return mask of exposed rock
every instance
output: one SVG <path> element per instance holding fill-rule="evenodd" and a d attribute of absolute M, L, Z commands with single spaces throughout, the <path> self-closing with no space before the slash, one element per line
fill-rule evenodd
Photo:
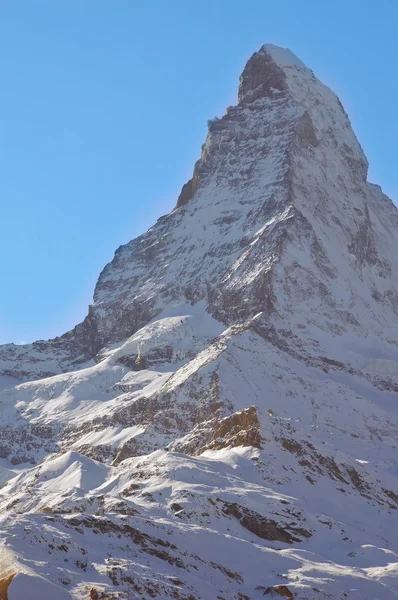
<path fill-rule="evenodd" d="M 264 591 L 264 595 L 266 595 L 281 596 L 289 599 L 293 599 L 294 598 L 294 594 L 290 591 L 288 587 L 284 585 L 275 585 L 277 586 L 267 587 Z"/>
<path fill-rule="evenodd" d="M 223 448 L 231 448 L 243 446 L 249 446 L 262 449 L 262 437 L 260 431 L 260 423 L 258 419 L 256 408 L 253 406 L 220 419 L 220 410 L 223 405 L 216 405 L 216 410 L 214 414 L 214 418 L 204 422 L 200 421 L 184 439 L 172 446 L 173 450 L 186 453 L 192 455 L 199 455 L 208 450 L 219 450 Z"/>
<path fill-rule="evenodd" d="M 254 53 L 247 63 L 240 78 L 238 97 L 239 104 L 251 103 L 258 99 L 273 95 L 276 92 L 281 92 L 288 89 L 285 73 L 275 62 L 267 52 L 262 49 L 258 52 Z"/>
<path fill-rule="evenodd" d="M 15 576 L 15 573 L 14 573 L 0 579 L 0 596 L 1 600 L 8 600 L 9 596 L 8 595 L 8 590 L 11 583 Z"/>
<path fill-rule="evenodd" d="M 227 515 L 231 515 L 238 519 L 241 525 L 260 538 L 272 541 L 277 541 L 289 544 L 301 541 L 300 537 L 292 535 L 293 532 L 306 538 L 311 537 L 312 533 L 302 528 L 297 528 L 287 525 L 281 526 L 275 520 L 268 519 L 257 513 L 235 503 L 223 502 L 223 512 Z"/>
<path fill-rule="evenodd" d="M 213 449 L 217 449 L 229 446 L 252 446 L 257 448 L 261 448 L 261 442 L 260 425 L 255 407 L 252 406 L 247 409 L 236 413 L 221 420 L 215 424 L 213 431 L 213 438 L 207 446 Z"/>
<path fill-rule="evenodd" d="M 180 195 L 177 201 L 176 208 L 179 208 L 187 204 L 191 200 L 195 193 L 198 188 L 199 182 L 199 178 L 198 174 L 194 172 L 193 176 L 187 183 L 183 185 Z"/>

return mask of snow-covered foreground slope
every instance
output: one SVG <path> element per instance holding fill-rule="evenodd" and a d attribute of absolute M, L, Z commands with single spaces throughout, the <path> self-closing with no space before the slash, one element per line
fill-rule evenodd
<path fill-rule="evenodd" d="M 144 235 L 119 249 L 101 274 L 87 320 L 62 337 L 33 345 L 0 347 L 0 532 L 0 595 L 7 586 L 9 600 L 142 598 L 201 600 L 253 600 L 264 598 L 388 600 L 398 596 L 398 334 L 398 212 L 378 187 L 366 182 L 367 163 L 339 101 L 291 52 L 266 45 L 248 61 L 241 78 L 238 105 L 210 123 L 209 134 L 191 180 L 184 186 L 175 210 L 161 219 Z"/>
<path fill-rule="evenodd" d="M 25 429 L 15 417 L 13 439 L 25 431 L 27 436 L 11 448 L 11 464 L 23 447 L 33 464 L 9 465 L 0 497 L 0 528 L 5 549 L 15 554 L 15 572 L 43 577 L 76 598 L 88 598 L 93 587 L 121 598 L 262 598 L 267 589 L 284 584 L 296 598 L 391 598 L 398 594 L 397 483 L 397 409 L 395 393 L 377 388 L 370 372 L 353 372 L 321 360 L 310 365 L 276 348 L 272 343 L 255 332 L 256 322 L 244 331 L 227 332 L 194 358 L 133 372 L 107 358 L 96 367 L 19 386 L 3 395 L 3 415 L 10 405 L 25 422 Z M 54 453 L 43 460 L 43 449 L 28 436 L 27 422 L 49 431 L 55 428 Z"/>

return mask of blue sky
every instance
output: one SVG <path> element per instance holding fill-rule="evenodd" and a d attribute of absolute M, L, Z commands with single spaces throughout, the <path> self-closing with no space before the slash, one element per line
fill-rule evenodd
<path fill-rule="evenodd" d="M 235 103 L 238 77 L 248 57 L 266 41 L 290 48 L 340 96 L 370 162 L 370 179 L 382 185 L 395 202 L 398 197 L 397 156 L 398 124 L 397 112 L 398 8 L 397 0 L 245 0 L 153 0 L 144 3 L 138 0 L 0 0 L 0 183 L 1 205 L 0 266 L 1 280 L 0 307 L 0 343 L 29 341 L 61 334 L 85 316 L 99 272 L 112 257 L 115 249 L 150 226 L 158 217 L 172 209 L 183 183 L 189 178 L 206 134 L 206 119 L 222 115 L 226 106 Z"/>

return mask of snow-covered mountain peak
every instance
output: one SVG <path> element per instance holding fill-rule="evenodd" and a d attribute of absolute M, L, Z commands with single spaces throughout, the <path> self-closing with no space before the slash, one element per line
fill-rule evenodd
<path fill-rule="evenodd" d="M 367 162 L 339 100 L 291 52 L 266 44 L 248 61 L 240 80 L 239 103 L 209 122 L 209 131 L 191 180 L 184 185 L 176 207 L 141 236 L 120 247 L 100 275 L 86 320 L 60 338 L 30 345 L 0 347 L 0 465 L 0 534 L 5 544 L 0 549 L 0 594 L 8 588 L 8 599 L 73 598 L 77 600 L 143 599 L 206 600 L 258 600 L 267 596 L 300 600 L 390 600 L 398 597 L 398 546 L 396 537 L 398 505 L 398 210 L 379 188 L 366 182 Z"/>
<path fill-rule="evenodd" d="M 305 77 L 314 76 L 310 70 L 289 50 L 270 44 L 264 44 L 259 51 L 254 53 L 248 61 L 240 77 L 240 81 L 238 97 L 239 103 L 248 104 L 264 97 L 275 96 L 288 89 L 289 85 L 289 79 L 288 75 L 289 71 L 293 69 L 300 72 L 300 76 Z"/>
<path fill-rule="evenodd" d="M 314 140 L 321 144 L 324 137 L 332 138 L 336 148 L 341 150 L 343 146 L 347 146 L 347 151 L 353 153 L 362 165 L 361 176 L 366 179 L 368 163 L 358 142 L 351 128 L 350 122 L 338 97 L 327 87 L 320 82 L 309 68 L 289 50 L 270 44 L 264 44 L 248 61 L 241 75 L 238 96 L 239 104 L 246 105 L 256 103 L 257 107 L 263 106 L 266 111 L 268 104 L 267 100 L 271 99 L 275 102 L 282 102 L 286 96 L 300 107 L 305 115 L 305 126 L 308 131 L 313 128 Z"/>
<path fill-rule="evenodd" d="M 270 56 L 277 65 L 283 69 L 288 68 L 293 68 L 312 73 L 308 68 L 290 49 L 281 47 L 270 43 L 265 43 L 267 44 L 263 44 L 258 53 Z"/>
<path fill-rule="evenodd" d="M 93 303 L 84 322 L 60 338 L 31 345 L 0 347 L 0 370 L 7 376 L 22 378 L 41 377 L 81 366 L 109 346 L 127 339 L 157 316 L 170 304 L 202 301 L 210 314 L 227 326 L 260 313 L 286 318 L 283 308 L 298 292 L 297 285 L 292 286 L 290 295 L 280 295 L 281 285 L 285 290 L 288 280 L 282 272 L 292 260 L 306 273 L 313 260 L 323 271 L 316 276 L 327 286 L 340 315 L 352 313 L 350 298 L 357 294 L 356 279 L 367 280 L 371 295 L 364 310 L 371 315 L 362 334 L 368 335 L 368 326 L 380 335 L 379 321 L 386 319 L 372 309 L 376 297 L 386 305 L 395 305 L 396 292 L 394 280 L 386 274 L 396 272 L 389 252 L 381 248 L 392 235 L 397 219 L 396 211 L 380 190 L 366 182 L 367 162 L 337 95 L 324 85 L 289 51 L 267 44 L 249 59 L 240 79 L 238 106 L 227 107 L 225 116 L 209 121 L 209 132 L 191 179 L 183 187 L 175 210 L 164 216 L 146 233 L 118 249 L 113 260 L 102 271 L 96 286 Z M 305 278 L 300 298 L 315 296 L 313 301 L 319 308 L 328 297 Z M 332 283 L 337 271 L 343 272 L 348 287 L 343 295 Z M 320 317 L 320 325 L 324 328 L 324 318 Z M 302 308 L 307 311 L 308 299 Z"/>

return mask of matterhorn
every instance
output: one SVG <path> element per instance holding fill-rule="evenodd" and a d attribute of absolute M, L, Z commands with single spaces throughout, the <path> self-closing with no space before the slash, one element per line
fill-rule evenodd
<path fill-rule="evenodd" d="M 25 345 L 0 345 L 0 596 L 12 600 L 172 600 L 280 600 L 393 600 L 398 592 L 398 210 L 378 186 L 367 181 L 368 163 L 339 99 L 291 51 L 266 44 L 249 59 L 240 77 L 237 104 L 209 123 L 208 134 L 190 180 L 183 186 L 173 211 L 159 219 L 146 233 L 119 248 L 100 274 L 86 318 L 72 330 L 54 339 Z"/>

